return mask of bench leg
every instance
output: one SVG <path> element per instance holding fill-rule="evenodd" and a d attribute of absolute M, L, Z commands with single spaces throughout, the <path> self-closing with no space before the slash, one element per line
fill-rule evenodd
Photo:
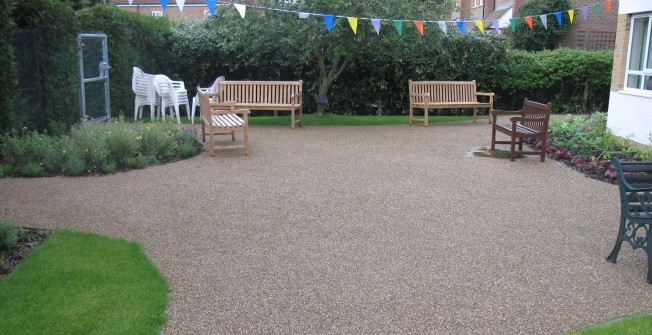
<path fill-rule="evenodd" d="M 475 123 L 477 120 L 477 108 L 473 108 L 473 122 Z"/>
<path fill-rule="evenodd" d="M 409 124 L 412 125 L 413 123 L 413 109 L 414 108 L 410 107 L 409 112 Z"/>
<path fill-rule="evenodd" d="M 624 235 L 626 234 L 625 229 L 625 217 L 621 215 L 620 226 L 619 228 L 618 235 L 614 248 L 606 259 L 608 261 L 612 263 L 616 263 L 617 259 L 622 243 L 624 240 Z"/>
<path fill-rule="evenodd" d="M 249 148 L 248 129 L 248 125 L 245 125 L 243 132 L 244 140 L 244 149 L 245 155 L 249 155 Z"/>
<path fill-rule="evenodd" d="M 424 126 L 427 127 L 428 127 L 428 113 L 429 109 L 428 108 L 424 108 Z"/>
<path fill-rule="evenodd" d="M 491 146 L 491 150 L 495 150 L 496 131 L 496 130 L 493 126 L 492 128 L 492 135 Z"/>
<path fill-rule="evenodd" d="M 210 148 L 209 151 L 211 157 L 215 157 L 215 146 L 214 137 L 214 133 L 213 129 L 210 129 L 211 127 L 209 129 L 209 141 L 210 139 L 209 148 Z"/>
<path fill-rule="evenodd" d="M 295 114 L 293 109 L 290 113 L 291 115 L 291 128 L 294 129 L 295 127 Z"/>
<path fill-rule="evenodd" d="M 510 153 L 510 161 L 514 161 L 515 159 L 515 154 L 516 138 L 514 134 L 513 133 L 511 138 Z"/>
<path fill-rule="evenodd" d="M 542 140 L 541 147 L 540 146 L 541 152 L 540 161 L 543 162 L 545 162 L 545 158 L 547 151 L 547 138 L 544 137 Z"/>

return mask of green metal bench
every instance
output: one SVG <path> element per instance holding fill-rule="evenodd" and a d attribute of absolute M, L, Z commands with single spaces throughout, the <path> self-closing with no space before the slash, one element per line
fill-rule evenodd
<path fill-rule="evenodd" d="M 609 262 L 616 263 L 618 254 L 623 241 L 629 242 L 633 249 L 646 248 L 648 259 L 648 265 L 647 282 L 652 284 L 652 234 L 651 230 L 652 224 L 652 161 L 622 161 L 614 157 L 611 161 L 612 165 L 616 170 L 620 193 L 621 205 L 620 225 L 617 238 L 616 243 L 611 253 L 607 258 Z"/>

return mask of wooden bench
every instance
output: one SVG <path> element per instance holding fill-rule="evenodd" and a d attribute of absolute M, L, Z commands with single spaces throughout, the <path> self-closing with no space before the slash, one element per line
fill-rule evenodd
<path fill-rule="evenodd" d="M 647 282 L 652 284 L 652 161 L 622 161 L 614 157 L 611 161 L 612 166 L 616 169 L 621 203 L 620 224 L 616 243 L 611 253 L 606 259 L 612 263 L 616 263 L 622 242 L 626 241 L 635 249 L 642 248 L 646 248 L 648 260 Z"/>
<path fill-rule="evenodd" d="M 513 162 L 516 154 L 527 155 L 540 155 L 541 162 L 544 162 L 547 149 L 547 131 L 551 109 L 551 103 L 543 104 L 531 101 L 525 98 L 522 110 L 510 112 L 498 110 L 491 111 L 491 117 L 494 121 L 492 127 L 492 135 L 491 150 L 495 150 L 495 144 L 510 144 L 510 160 Z M 538 139 L 541 141 L 539 150 L 529 151 L 523 151 L 523 138 Z M 510 124 L 497 124 L 497 118 L 500 115 L 511 115 Z M 498 131 L 511 137 L 509 141 L 496 141 L 496 131 Z M 515 150 L 516 143 L 518 143 L 518 150 Z"/>
<path fill-rule="evenodd" d="M 428 126 L 428 109 L 451 108 L 473 108 L 474 123 L 477 119 L 477 108 L 488 108 L 490 113 L 493 109 L 493 101 L 494 93 L 490 93 L 476 92 L 476 81 L 415 81 L 409 80 L 409 90 L 410 108 L 409 113 L 411 125 L 415 121 L 424 121 L 424 126 Z M 424 109 L 424 119 L 414 118 L 414 109 Z M 479 96 L 488 97 L 489 102 L 479 102 Z"/>
<path fill-rule="evenodd" d="M 295 124 L 302 125 L 302 81 L 231 81 L 223 80 L 218 82 L 218 88 L 215 95 L 217 104 L 213 106 L 229 108 L 233 102 L 236 108 L 245 108 L 251 110 L 274 110 L 289 111 L 291 116 L 291 127 L 295 129 Z M 298 117 L 294 115 L 298 110 Z"/>
<path fill-rule="evenodd" d="M 199 98 L 201 121 L 202 141 L 205 142 L 207 133 L 209 136 L 209 152 L 211 157 L 215 157 L 215 150 L 232 149 L 244 149 L 245 156 L 249 154 L 248 127 L 248 116 L 251 112 L 247 109 L 235 109 L 235 104 L 231 104 L 224 109 L 226 105 L 211 101 L 213 94 L 203 91 L 197 86 L 197 92 Z M 215 140 L 215 135 L 231 135 L 231 140 L 235 142 L 236 132 L 243 131 L 243 144 L 239 145 L 227 145 L 217 146 Z"/>

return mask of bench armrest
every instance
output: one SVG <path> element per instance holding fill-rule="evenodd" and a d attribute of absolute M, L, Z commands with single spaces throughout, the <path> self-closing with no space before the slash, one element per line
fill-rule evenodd
<path fill-rule="evenodd" d="M 496 95 L 493 93 L 477 92 L 476 91 L 476 95 L 483 96 L 488 96 L 492 97 Z"/>
<path fill-rule="evenodd" d="M 248 109 L 237 109 L 231 110 L 217 109 L 213 109 L 209 112 L 214 115 L 234 114 L 244 114 L 242 115 L 247 116 L 252 112 Z"/>

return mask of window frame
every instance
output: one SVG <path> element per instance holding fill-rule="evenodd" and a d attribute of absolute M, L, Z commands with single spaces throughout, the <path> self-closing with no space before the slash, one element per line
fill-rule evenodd
<path fill-rule="evenodd" d="M 652 55 L 649 54 L 652 53 L 652 12 L 648 12 L 646 13 L 641 13 L 631 16 L 630 26 L 627 50 L 627 57 L 625 66 L 624 81 L 624 91 L 652 94 Z M 643 38 L 645 49 L 642 56 L 642 70 L 630 70 L 630 65 L 632 61 L 632 45 L 635 31 L 635 20 L 642 18 L 648 18 L 646 35 Z M 641 77 L 638 80 L 637 87 L 629 87 L 629 79 L 630 75 L 636 75 Z M 650 81 L 650 84 L 646 84 L 646 81 Z"/>
<path fill-rule="evenodd" d="M 476 8 L 484 5 L 484 1 L 482 0 L 473 0 L 473 8 Z"/>
<path fill-rule="evenodd" d="M 163 17 L 163 11 L 154 11 L 154 9 L 151 13 L 151 16 L 156 17 Z"/>

